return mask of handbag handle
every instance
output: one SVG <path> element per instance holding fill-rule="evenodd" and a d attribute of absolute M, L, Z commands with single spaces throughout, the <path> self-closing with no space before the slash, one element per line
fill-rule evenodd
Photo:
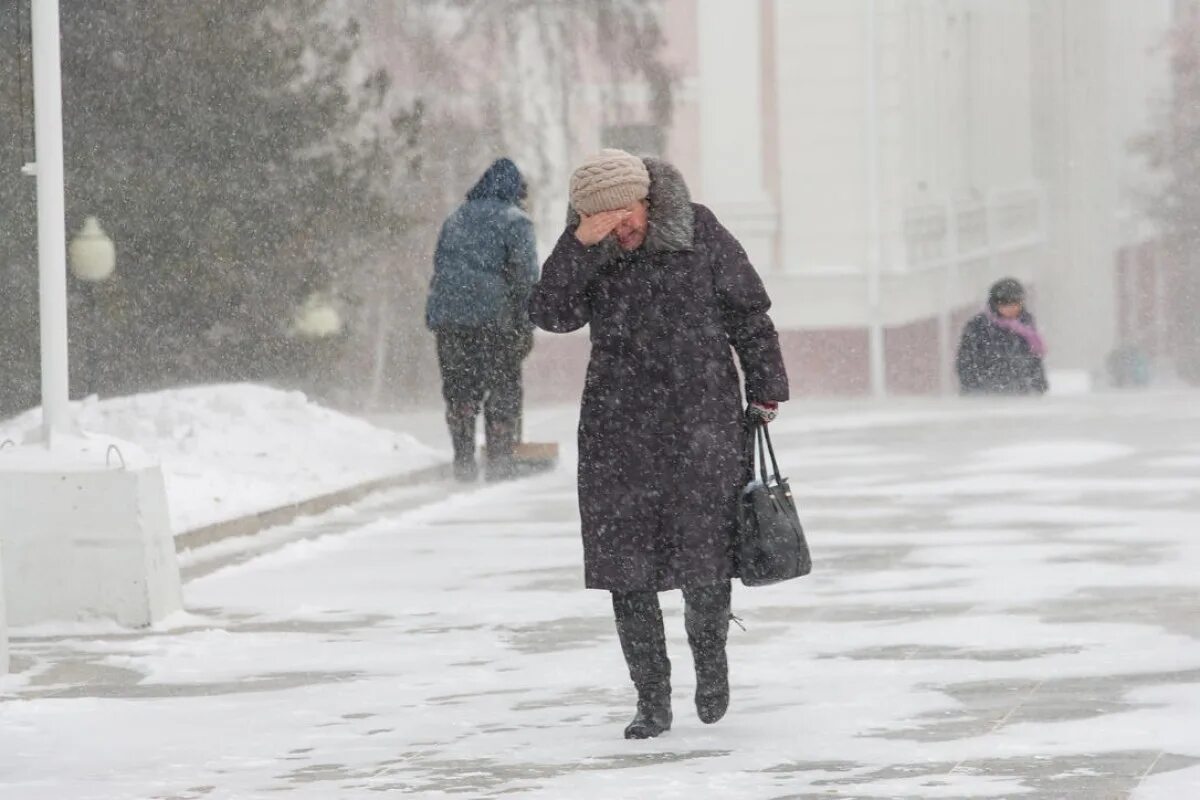
<path fill-rule="evenodd" d="M 757 442 L 757 451 L 755 459 L 758 463 L 761 480 L 764 486 L 769 486 L 767 466 L 767 458 L 769 454 L 772 469 L 776 484 L 783 483 L 770 435 L 766 423 L 758 422 L 755 426 L 755 435 Z"/>
<path fill-rule="evenodd" d="M 754 457 L 758 467 L 761 482 L 764 487 L 769 486 L 766 458 L 766 453 L 764 447 L 763 428 L 766 426 L 761 423 L 755 423 L 755 440 L 757 447 L 755 448 Z"/>

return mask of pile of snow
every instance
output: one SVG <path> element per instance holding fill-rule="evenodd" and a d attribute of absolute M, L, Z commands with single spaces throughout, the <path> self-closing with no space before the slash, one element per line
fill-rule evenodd
<path fill-rule="evenodd" d="M 133 443 L 161 461 L 165 476 L 172 527 L 176 534 L 374 480 L 413 471 L 446 460 L 447 456 L 421 443 L 409 435 L 384 429 L 310 402 L 303 393 L 245 384 L 185 388 L 100 401 L 93 397 L 72 405 L 78 423 L 85 432 L 107 435 Z M 26 432 L 40 424 L 40 410 L 35 410 L 0 424 L 0 440 L 21 441 Z"/>
<path fill-rule="evenodd" d="M 1091 374 L 1087 370 L 1075 369 L 1061 369 L 1057 370 L 1049 370 L 1047 376 L 1050 394 L 1056 396 L 1076 396 L 1090 393 L 1093 389 L 1093 382 Z"/>

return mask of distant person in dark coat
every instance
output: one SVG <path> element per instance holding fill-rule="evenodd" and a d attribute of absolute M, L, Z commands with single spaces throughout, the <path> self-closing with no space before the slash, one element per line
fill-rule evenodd
<path fill-rule="evenodd" d="M 454 452 L 454 474 L 459 480 L 474 481 L 478 472 L 475 456 L 476 419 L 483 408 L 487 451 L 486 478 L 501 479 L 512 475 L 514 449 L 519 436 L 522 400 L 521 367 L 532 346 L 532 327 L 525 312 L 529 295 L 538 274 L 533 223 L 521 206 L 527 191 L 525 180 L 512 160 L 503 157 L 492 164 L 467 195 L 466 201 L 443 223 L 434 258 L 434 271 L 426 311 L 427 326 L 435 333 L 448 423 Z"/>
<path fill-rule="evenodd" d="M 751 413 L 768 422 L 790 392 L 766 290 L 742 247 L 706 207 L 692 203 L 682 176 L 670 164 L 606 149 L 581 165 L 571 177 L 569 223 L 546 263 L 529 305 L 533 322 L 551 332 L 568 332 L 590 324 L 591 355 L 583 394 L 579 434 L 578 486 L 586 587 L 611 591 L 618 636 L 638 698 L 636 715 L 625 731 L 626 738 L 652 738 L 671 728 L 670 672 L 658 592 L 682 588 L 685 604 L 685 626 L 697 670 L 696 705 L 699 718 L 709 724 L 722 718 L 730 701 L 726 644 L 730 614 L 730 579 L 735 573 L 732 552 L 738 498 L 747 478 L 744 448 L 747 426 L 734 350 L 743 371 Z"/>
<path fill-rule="evenodd" d="M 1025 309 L 1025 289 L 1016 279 L 1006 278 L 995 283 L 990 289 L 987 308 L 968 322 L 964 330 L 957 356 L 957 370 L 963 394 L 1027 395 L 1045 393 L 1048 389 L 1043 360 L 1046 348 L 1033 316 Z"/>

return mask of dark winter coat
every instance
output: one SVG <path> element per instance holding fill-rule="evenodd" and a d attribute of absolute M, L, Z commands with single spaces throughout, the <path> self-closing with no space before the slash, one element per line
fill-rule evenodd
<path fill-rule="evenodd" d="M 524 183 L 511 161 L 501 159 L 492 165 L 468 195 L 467 201 L 443 223 L 434 258 L 434 272 L 426 308 L 426 325 L 433 330 L 445 328 L 530 329 L 525 311 L 530 291 L 537 275 L 534 229 L 531 219 L 516 204 L 524 192 Z"/>
<path fill-rule="evenodd" d="M 707 208 L 691 203 L 684 180 L 672 166 L 647 159 L 651 177 L 648 236 L 642 248 L 625 255 L 610 237 L 596 247 L 584 247 L 573 235 L 579 219 L 574 216 L 544 266 L 530 303 L 533 323 L 551 332 L 568 332 L 590 323 L 591 355 L 585 384 L 579 428 L 579 496 L 587 587 L 614 590 L 662 590 L 715 584 L 733 576 L 730 548 L 738 498 L 745 481 L 743 404 L 731 344 L 743 368 L 748 399 L 763 401 L 788 400 L 788 382 L 765 288 L 740 245 Z"/>
<path fill-rule="evenodd" d="M 1047 392 L 1048 387 L 1042 359 L 1033 353 L 1028 342 L 1019 334 L 999 327 L 990 320 L 988 313 L 982 312 L 970 320 L 964 328 L 956 360 L 956 364 L 962 394 L 988 394 L 1021 395 Z M 1033 316 L 1024 310 L 1019 318 L 1021 322 L 1031 327 L 1036 327 Z"/>

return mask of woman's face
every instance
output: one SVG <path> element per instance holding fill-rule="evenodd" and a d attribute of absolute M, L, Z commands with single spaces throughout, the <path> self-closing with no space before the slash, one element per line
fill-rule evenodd
<path fill-rule="evenodd" d="M 1023 307 L 1021 303 L 1016 302 L 997 305 L 997 311 L 1000 316 L 1009 319 L 1015 319 L 1019 317 Z"/>
<path fill-rule="evenodd" d="M 617 240 L 619 245 L 624 251 L 629 252 L 637 249 L 644 243 L 648 228 L 648 201 L 642 200 L 634 203 L 624 209 L 629 212 L 628 216 L 624 219 L 613 229 L 613 233 Z"/>

